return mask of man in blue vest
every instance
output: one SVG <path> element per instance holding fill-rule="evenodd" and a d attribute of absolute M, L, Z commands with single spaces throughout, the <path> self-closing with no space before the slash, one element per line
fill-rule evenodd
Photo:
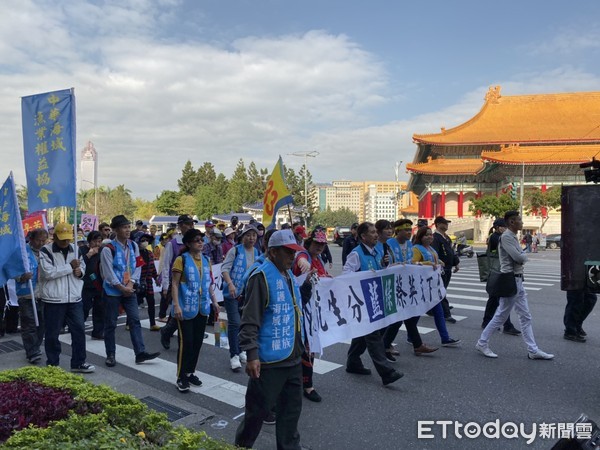
<path fill-rule="evenodd" d="M 352 339 L 347 357 L 346 372 L 361 375 L 371 375 L 371 370 L 364 367 L 360 357 L 367 349 L 384 385 L 390 384 L 403 377 L 403 373 L 396 371 L 386 357 L 381 330 L 377 330 L 366 335 Z M 373 270 L 381 270 L 390 263 L 388 255 L 380 254 L 376 247 L 378 240 L 378 233 L 373 223 L 363 222 L 358 226 L 357 233 L 359 244 L 349 255 L 343 268 L 343 273 Z"/>
<path fill-rule="evenodd" d="M 239 335 L 241 349 L 247 352 L 246 372 L 250 377 L 246 394 L 245 416 L 237 430 L 235 444 L 241 447 L 251 448 L 259 434 L 264 420 L 274 406 L 277 419 L 276 440 L 278 449 L 300 449 L 300 438 L 297 427 L 302 407 L 302 379 L 301 358 L 304 348 L 302 317 L 302 303 L 309 302 L 312 286 L 308 280 L 299 288 L 291 271 L 296 251 L 304 250 L 297 244 L 292 230 L 281 230 L 273 233 L 268 244 L 268 258 L 251 276 L 248 282 Z"/>
<path fill-rule="evenodd" d="M 115 240 L 103 247 L 101 254 L 101 269 L 103 277 L 103 283 L 105 306 L 105 321 L 104 338 L 107 357 L 105 362 L 108 367 L 114 367 L 116 363 L 115 354 L 116 350 L 115 333 L 119 311 L 119 305 L 122 305 L 126 313 L 132 343 L 135 354 L 135 363 L 139 364 L 157 357 L 160 353 L 150 353 L 146 352 L 140 325 L 136 292 L 138 286 L 141 269 L 138 267 L 139 249 L 136 243 L 129 239 L 131 234 L 131 223 L 123 214 L 113 217 L 110 226 L 116 234 Z"/>

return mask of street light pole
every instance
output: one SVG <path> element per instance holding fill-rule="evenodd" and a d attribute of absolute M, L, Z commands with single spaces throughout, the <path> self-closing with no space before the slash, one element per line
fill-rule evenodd
<path fill-rule="evenodd" d="M 395 204 L 395 215 L 394 213 L 395 220 L 398 220 L 399 214 L 398 215 L 399 205 L 400 190 L 399 187 L 399 170 L 401 165 L 403 161 L 397 161 L 395 164 L 395 179 L 396 183 Z"/>
<path fill-rule="evenodd" d="M 308 198 L 308 194 L 307 163 L 308 157 L 314 158 L 319 155 L 319 152 L 312 150 L 314 151 L 308 151 L 289 153 L 288 155 L 300 157 L 304 157 L 304 171 L 305 169 L 304 178 L 304 194 L 305 218 L 305 222 L 307 222 L 308 215 L 307 202 Z"/>

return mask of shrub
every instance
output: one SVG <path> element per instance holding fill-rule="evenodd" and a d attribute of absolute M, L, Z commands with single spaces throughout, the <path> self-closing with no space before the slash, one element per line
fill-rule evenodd
<path fill-rule="evenodd" d="M 4 448 L 21 448 L 50 450 L 57 449 L 142 449 L 164 448 L 169 449 L 195 449 L 202 448 L 214 450 L 234 448 L 226 443 L 212 440 L 204 432 L 193 432 L 183 427 L 173 427 L 168 421 L 166 415 L 152 410 L 133 396 L 118 393 L 107 386 L 90 384 L 83 377 L 67 373 L 56 367 L 27 367 L 20 369 L 0 372 L 0 397 L 7 400 L 1 389 L 16 389 L 28 394 L 24 396 L 10 396 L 12 408 L 17 412 L 19 427 L 13 419 L 9 431 L 28 427 L 14 433 L 4 444 Z M 41 411 L 31 413 L 33 406 Z M 24 405 L 17 405 L 22 397 Z"/>

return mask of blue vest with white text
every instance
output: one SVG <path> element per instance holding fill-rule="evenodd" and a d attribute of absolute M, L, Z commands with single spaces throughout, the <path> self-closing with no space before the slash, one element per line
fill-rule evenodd
<path fill-rule="evenodd" d="M 211 282 L 210 264 L 206 256 L 202 255 L 202 276 L 195 263 L 194 259 L 187 251 L 181 255 L 182 259 L 183 271 L 186 281 L 179 283 L 179 304 L 182 310 L 183 316 L 183 320 L 192 319 L 198 315 L 198 313 L 205 316 L 209 314 L 210 310 L 210 295 L 209 291 Z"/>
<path fill-rule="evenodd" d="M 418 248 L 422 255 L 424 261 L 427 261 L 432 263 L 436 263 L 436 259 L 437 253 L 432 247 L 431 251 L 427 249 L 423 246 L 417 243 L 414 247 Z"/>
<path fill-rule="evenodd" d="M 410 240 L 405 241 L 406 247 L 406 257 L 404 257 L 401 246 L 396 238 L 390 238 L 387 242 L 392 251 L 394 259 L 393 263 L 404 263 L 411 264 L 413 257 L 413 246 Z"/>
<path fill-rule="evenodd" d="M 240 295 L 242 291 L 244 279 L 247 269 L 246 252 L 243 244 L 239 244 L 230 251 L 235 251 L 236 255 L 231 269 L 229 273 L 231 279 L 236 289 L 237 294 Z M 223 293 L 224 297 L 231 298 L 229 291 L 229 287 L 226 283 Z M 257 250 L 253 247 L 254 257 L 255 261 L 258 256 Z"/>
<path fill-rule="evenodd" d="M 115 240 L 110 242 L 115 250 L 113 254 L 113 264 L 112 268 L 115 275 L 119 281 L 123 282 L 125 272 L 129 269 L 130 276 L 133 276 L 136 266 L 135 248 L 131 240 L 127 240 L 127 245 L 129 252 L 129 259 L 126 263 L 126 252 L 123 248 L 122 244 Z M 115 287 L 110 285 L 104 279 L 103 284 L 103 288 L 107 295 L 114 296 L 122 296 L 121 291 Z"/>
<path fill-rule="evenodd" d="M 374 249 L 374 254 L 372 255 L 364 250 L 364 245 L 362 244 L 357 245 L 352 251 L 357 253 L 359 255 L 360 265 L 361 263 L 360 271 L 375 270 L 381 270 L 381 260 L 383 256 L 377 248 L 376 246 Z"/>
<path fill-rule="evenodd" d="M 268 288 L 269 298 L 264 312 L 262 324 L 259 330 L 258 342 L 259 360 L 264 363 L 275 363 L 287 359 L 293 351 L 297 332 L 301 332 L 303 342 L 302 312 L 298 304 L 301 295 L 292 273 L 289 269 L 287 273 L 293 287 L 293 293 L 289 288 L 290 284 L 273 263 L 267 259 L 263 265 L 257 270 L 254 276 L 264 276 Z"/>

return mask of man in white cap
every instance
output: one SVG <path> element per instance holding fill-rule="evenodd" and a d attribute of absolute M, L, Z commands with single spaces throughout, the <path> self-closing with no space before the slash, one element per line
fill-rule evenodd
<path fill-rule="evenodd" d="M 240 345 L 247 354 L 246 372 L 250 377 L 246 394 L 245 415 L 236 433 L 235 445 L 242 447 L 251 448 L 259 434 L 264 420 L 275 406 L 277 420 L 276 438 L 277 448 L 300 449 L 300 438 L 297 426 L 302 407 L 302 379 L 301 356 L 304 350 L 302 331 L 302 304 L 310 299 L 312 286 L 308 280 L 300 287 L 296 285 L 291 269 L 296 251 L 302 250 L 290 229 L 274 232 L 268 242 L 268 258 L 251 276 L 248 282 L 240 330 Z"/>

